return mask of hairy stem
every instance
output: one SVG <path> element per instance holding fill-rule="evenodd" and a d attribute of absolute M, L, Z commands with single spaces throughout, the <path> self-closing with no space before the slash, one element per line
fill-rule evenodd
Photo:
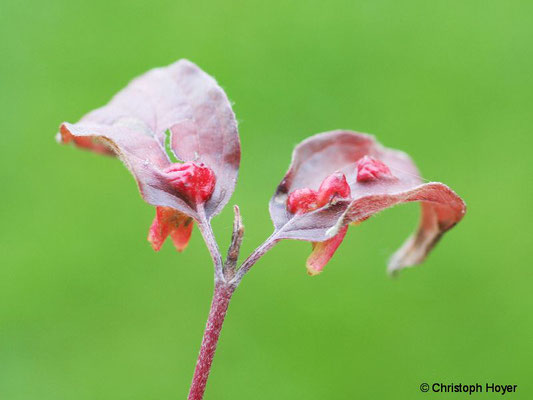
<path fill-rule="evenodd" d="M 193 378 L 189 394 L 187 400 L 202 400 L 218 341 L 229 303 L 233 293 L 243 277 L 258 260 L 279 241 L 276 231 L 245 260 L 233 278 L 228 277 L 229 283 L 225 278 L 221 256 L 210 225 L 202 208 L 199 212 L 200 220 L 197 222 L 215 264 L 215 286 L 213 298 Z M 243 228 L 237 207 L 236 212 L 236 223 L 234 227 L 234 235 L 230 249 L 228 260 L 229 268 L 233 272 L 242 240 Z"/>
<path fill-rule="evenodd" d="M 280 239 L 277 238 L 278 231 L 273 234 L 262 244 L 254 250 L 242 264 L 236 273 L 235 277 L 229 282 L 236 287 L 240 282 L 244 276 L 257 261 L 267 252 L 278 243 Z"/>
<path fill-rule="evenodd" d="M 197 362 L 188 398 L 188 400 L 202 400 L 211 366 L 216 349 L 220 333 L 231 297 L 236 287 L 218 281 L 215 285 L 213 298 Z"/>
<path fill-rule="evenodd" d="M 204 205 L 199 205 L 197 211 L 199 216 L 199 220 L 197 221 L 199 229 L 203 237 L 205 242 L 213 261 L 215 270 L 215 281 L 220 281 L 224 282 L 223 269 L 223 264 L 221 254 L 218 245 L 214 236 L 210 222 L 207 220 L 203 206 Z"/>

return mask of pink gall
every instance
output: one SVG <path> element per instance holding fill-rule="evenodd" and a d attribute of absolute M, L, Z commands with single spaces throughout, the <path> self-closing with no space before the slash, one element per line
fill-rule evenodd
<path fill-rule="evenodd" d="M 307 188 L 302 189 L 298 189 L 290 194 L 287 200 L 287 210 L 293 214 L 301 214 L 309 212 L 319 208 L 318 201 L 318 193 L 314 190 Z"/>
<path fill-rule="evenodd" d="M 350 197 L 350 188 L 343 173 L 339 172 L 335 172 L 324 179 L 318 191 L 313 190 L 308 188 L 298 189 L 292 192 L 287 199 L 287 208 L 290 213 L 295 214 L 302 214 L 313 211 L 326 205 L 335 198 L 346 198 Z"/>
<path fill-rule="evenodd" d="M 386 179 L 390 179 L 394 178 L 388 166 L 382 162 L 372 157 L 366 155 L 358 161 L 357 166 L 357 182 L 370 182 L 385 178 Z"/>
<path fill-rule="evenodd" d="M 188 162 L 183 164 L 177 163 L 172 164 L 164 170 L 168 177 L 170 182 L 174 188 L 191 202 L 195 204 L 202 204 L 209 200 L 215 188 L 216 178 L 212 170 L 203 164 L 198 165 L 192 162 Z"/>
<path fill-rule="evenodd" d="M 336 172 L 325 178 L 320 186 L 319 190 L 318 201 L 319 207 L 324 206 L 335 198 L 349 198 L 351 194 L 350 186 L 349 185 L 344 174 L 340 172 Z"/>

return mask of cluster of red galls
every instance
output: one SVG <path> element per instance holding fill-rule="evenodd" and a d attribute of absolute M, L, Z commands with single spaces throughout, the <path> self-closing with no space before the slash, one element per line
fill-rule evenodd
<path fill-rule="evenodd" d="M 303 214 L 313 211 L 333 202 L 337 199 L 349 199 L 351 196 L 351 190 L 345 175 L 341 172 L 337 171 L 325 178 L 317 191 L 309 188 L 305 188 L 294 190 L 289 196 L 287 200 L 287 210 L 293 214 Z M 306 263 L 308 274 L 315 275 L 321 272 L 324 267 L 329 261 L 342 242 L 347 232 L 348 226 L 341 227 L 336 235 L 329 239 L 323 242 L 312 243 L 313 250 Z M 382 179 L 395 179 L 390 170 L 383 162 L 369 156 L 364 156 L 356 163 L 357 173 L 356 181 L 359 183 L 368 183 Z"/>
<path fill-rule="evenodd" d="M 332 201 L 336 198 L 350 198 L 351 192 L 350 187 L 343 172 L 335 172 L 324 179 L 317 192 L 309 188 L 298 189 L 292 192 L 289 196 L 287 202 L 287 210 L 293 214 L 297 214 L 306 213 L 315 210 L 324 206 Z M 389 168 L 382 162 L 369 156 L 365 156 L 357 162 L 357 182 L 371 182 L 379 179 L 388 178 L 393 178 Z"/>

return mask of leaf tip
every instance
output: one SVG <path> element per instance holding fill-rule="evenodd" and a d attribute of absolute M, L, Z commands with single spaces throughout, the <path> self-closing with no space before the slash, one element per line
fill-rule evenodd
<path fill-rule="evenodd" d="M 322 271 L 323 270 L 316 269 L 314 265 L 312 265 L 309 261 L 306 263 L 307 273 L 310 276 L 315 276 L 319 275 Z"/>

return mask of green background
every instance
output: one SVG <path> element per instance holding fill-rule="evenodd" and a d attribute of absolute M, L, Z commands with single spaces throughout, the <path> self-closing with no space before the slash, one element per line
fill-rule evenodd
<path fill-rule="evenodd" d="M 460 394 L 420 394 L 421 382 L 518 384 L 518 392 L 505 398 L 530 399 L 533 349 L 531 235 L 532 176 L 533 2 L 523 1 L 257 1 L 253 2 L 105 1 L 2 2 L 0 9 L 1 210 L 0 259 L 0 400 L 182 399 L 186 397 L 210 301 L 213 277 L 209 256 L 196 229 L 187 252 L 178 255 L 168 243 L 156 255 L 145 239 L 155 210 L 140 199 L 133 180 L 119 161 L 55 144 L 54 136 L 60 121 L 74 121 L 105 102 L 134 77 L 151 68 L 188 57 L 217 78 L 232 100 L 239 121 L 243 155 L 238 185 L 230 204 L 240 204 L 247 231 L 242 253 L 248 253 L 272 232 L 266 203 L 288 167 L 292 146 L 313 133 L 339 128 L 374 133 L 383 144 L 411 153 L 426 179 L 446 182 L 464 198 L 470 208 L 463 221 L 445 237 L 422 267 L 405 271 L 397 281 L 386 278 L 386 260 L 418 224 L 418 207 L 414 204 L 391 209 L 353 229 L 322 276 L 308 278 L 304 265 L 311 246 L 297 241 L 284 241 L 256 265 L 233 297 L 205 399 L 374 399 L 465 398 Z M 230 237 L 232 212 L 229 206 L 213 223 L 224 253 Z M 475 398 L 499 397 L 482 393 Z"/>

